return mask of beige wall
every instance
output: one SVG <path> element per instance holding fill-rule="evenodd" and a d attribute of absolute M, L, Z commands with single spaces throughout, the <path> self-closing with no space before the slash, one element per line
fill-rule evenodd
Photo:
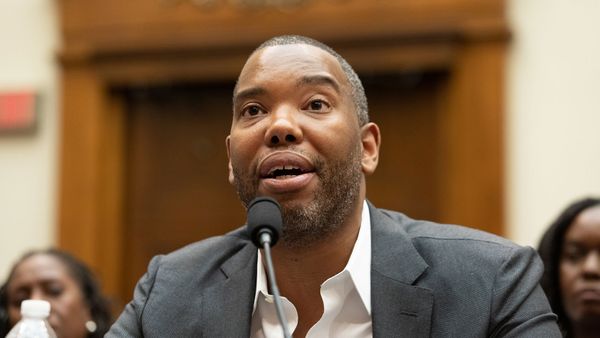
<path fill-rule="evenodd" d="M 522 244 L 535 245 L 542 231 L 561 208 L 573 199 L 591 193 L 600 195 L 600 85 L 600 41 L 600 0 L 509 0 L 509 13 L 514 39 L 509 56 L 507 90 L 507 216 L 510 238 Z M 43 94 L 40 127 L 35 135 L 23 137 L 0 137 L 0 279 L 4 278 L 12 261 L 26 249 L 51 245 L 55 239 L 58 118 L 57 113 L 57 72 L 54 54 L 58 44 L 58 29 L 53 0 L 1 0 L 0 8 L 0 90 L 32 88 Z"/>
<path fill-rule="evenodd" d="M 54 242 L 56 194 L 57 134 L 57 76 L 54 52 L 57 48 L 58 30 L 53 0 L 0 0 L 0 91 L 31 89 L 41 94 L 41 103 L 39 111 L 39 128 L 35 134 L 24 136 L 0 136 L 0 280 L 3 280 L 11 263 L 26 249 L 47 246 Z"/>
<path fill-rule="evenodd" d="M 509 13 L 514 39 L 509 56 L 507 91 L 508 122 L 507 129 L 507 218 L 509 225 L 509 237 L 522 244 L 537 245 L 542 232 L 564 206 L 573 200 L 589 194 L 600 195 L 600 40 L 600 0 L 510 0 Z"/>

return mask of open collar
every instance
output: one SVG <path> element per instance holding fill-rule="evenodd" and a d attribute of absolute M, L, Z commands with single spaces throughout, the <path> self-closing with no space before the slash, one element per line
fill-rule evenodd
<path fill-rule="evenodd" d="M 416 249 L 401 225 L 368 203 L 371 220 L 372 261 L 371 266 L 371 306 L 374 337 L 408 337 L 412 338 L 429 337 L 433 304 L 433 291 L 415 285 L 419 277 L 429 268 Z M 199 319 L 204 322 L 202 336 L 209 337 L 219 336 L 236 337 L 249 337 L 254 295 L 256 290 L 256 278 L 257 250 L 248 238 L 247 245 L 223 263 L 220 270 L 220 278 L 209 287 L 202 291 L 203 307 Z"/>

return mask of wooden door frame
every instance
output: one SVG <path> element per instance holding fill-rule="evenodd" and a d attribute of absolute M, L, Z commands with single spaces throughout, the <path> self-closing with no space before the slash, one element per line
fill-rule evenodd
<path fill-rule="evenodd" d="M 163 34 L 154 38 L 119 26 L 98 28 L 89 17 L 87 21 L 79 18 L 87 7 L 100 2 L 91 0 L 82 2 L 61 0 L 58 5 L 62 13 L 64 45 L 60 56 L 62 71 L 62 115 L 58 234 L 58 246 L 75 254 L 89 264 L 99 276 L 107 293 L 115 298 L 122 293 L 120 280 L 124 242 L 124 203 L 125 109 L 123 100 L 113 90 L 118 87 L 190 81 L 209 82 L 217 80 L 234 80 L 250 51 L 260 42 L 271 36 L 297 29 L 292 22 L 289 28 L 259 27 L 237 36 L 226 30 L 218 40 L 201 30 L 196 31 L 192 28 L 182 37 L 166 44 Z M 371 25 L 362 29 L 358 26 L 349 28 L 343 16 L 326 25 L 314 27 L 306 33 L 331 45 L 361 73 L 443 70 L 451 76 L 443 95 L 443 126 L 438 135 L 443 150 L 440 154 L 440 195 L 445 199 L 439 202 L 442 218 L 470 225 L 486 224 L 485 230 L 503 234 L 504 158 L 503 142 L 504 108 L 504 58 L 508 35 L 505 22 L 503 1 L 458 0 L 448 1 L 431 0 L 411 3 L 410 8 L 399 7 L 379 20 L 372 19 L 382 11 L 376 8 L 365 14 L 373 20 Z M 163 29 L 177 36 L 173 27 L 163 22 Z M 91 24 L 85 29 L 85 21 Z"/>

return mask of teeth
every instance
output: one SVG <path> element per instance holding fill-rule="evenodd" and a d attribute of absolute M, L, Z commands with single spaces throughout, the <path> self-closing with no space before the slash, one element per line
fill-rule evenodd
<path fill-rule="evenodd" d="M 289 166 L 283 165 L 284 166 L 276 167 L 272 168 L 269 172 L 268 176 L 272 178 L 287 178 L 296 176 L 303 173 L 302 169 L 298 167 L 293 166 Z M 286 173 L 290 171 L 294 171 L 293 172 L 292 174 Z"/>
<path fill-rule="evenodd" d="M 272 168 L 269 173 L 270 176 L 274 175 L 275 171 L 280 170 L 300 170 L 300 168 L 296 167 L 291 167 L 293 166 L 287 167 L 285 165 L 281 167 Z"/>

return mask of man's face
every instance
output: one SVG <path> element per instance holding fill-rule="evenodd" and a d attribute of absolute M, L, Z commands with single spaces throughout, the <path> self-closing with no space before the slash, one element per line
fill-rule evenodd
<path fill-rule="evenodd" d="M 600 205 L 585 210 L 577 217 L 566 232 L 560 262 L 560 281 L 562 298 L 566 314 L 570 321 L 576 325 L 596 324 L 600 319 Z"/>
<path fill-rule="evenodd" d="M 362 133 L 351 97 L 349 84 L 337 60 L 332 56 L 319 48 L 302 44 L 267 47 L 253 54 L 247 62 L 239 78 L 234 95 L 234 107 L 231 131 L 226 143 L 229 157 L 229 180 L 236 188 L 241 200 L 246 206 L 255 196 L 270 196 L 278 200 L 282 206 L 285 227 L 283 239 L 289 245 L 306 245 L 319 236 L 325 236 L 336 229 L 356 206 L 364 184 L 362 160 L 363 154 Z"/>

